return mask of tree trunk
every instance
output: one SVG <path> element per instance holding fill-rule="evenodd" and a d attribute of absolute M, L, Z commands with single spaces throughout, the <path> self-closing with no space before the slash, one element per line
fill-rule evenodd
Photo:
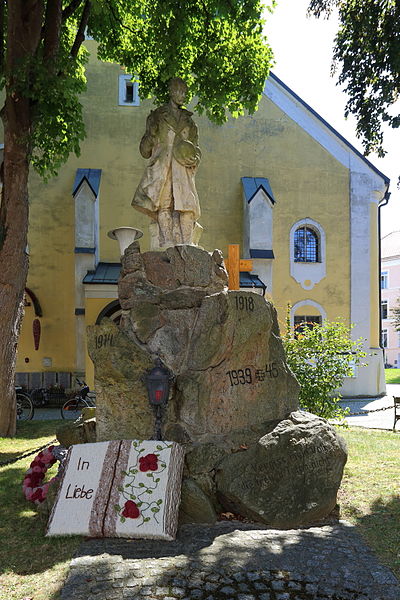
<path fill-rule="evenodd" d="M 5 133 L 4 172 L 3 194 L 0 215 L 0 225 L 2 236 L 0 254 L 0 330 L 1 334 L 0 355 L 0 436 L 15 436 L 16 422 L 14 380 L 17 346 L 23 310 L 23 296 L 27 278 L 28 262 L 25 251 L 27 242 L 28 214 L 28 152 L 16 142 L 11 127 L 7 126 Z"/>
<path fill-rule="evenodd" d="M 2 114 L 4 125 L 4 145 L 3 186 L 0 210 L 0 368 L 0 436 L 11 436 L 15 435 L 16 425 L 14 382 L 17 346 L 23 311 L 23 297 L 27 279 L 28 263 L 26 252 L 29 210 L 28 205 L 29 145 L 32 121 L 30 101 L 18 87 L 15 78 L 21 76 L 21 69 L 26 69 L 25 82 L 29 81 L 30 69 L 29 64 L 37 49 L 40 40 L 44 9 L 43 0 L 13 0 L 7 2 L 8 9 L 7 24 L 6 84 L 6 99 Z"/>

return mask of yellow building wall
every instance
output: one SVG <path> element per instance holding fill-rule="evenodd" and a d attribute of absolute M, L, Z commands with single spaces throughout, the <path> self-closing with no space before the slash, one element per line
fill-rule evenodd
<path fill-rule="evenodd" d="M 329 319 L 344 318 L 348 323 L 350 310 L 349 172 L 302 129 L 263 95 L 257 114 L 236 120 L 232 119 L 222 127 L 211 124 L 205 117 L 193 116 L 199 127 L 200 144 L 203 156 L 196 178 L 202 213 L 200 222 L 205 229 L 200 243 L 206 250 L 221 249 L 226 256 L 228 243 L 242 243 L 243 221 L 241 176 L 268 177 L 276 200 L 273 212 L 273 297 L 282 324 L 285 320 L 286 304 L 311 299 L 323 306 Z M 119 262 L 118 244 L 106 237 L 109 230 L 122 225 L 134 226 L 145 231 L 140 245 L 143 252 L 149 249 L 148 218 L 130 207 L 132 197 L 142 175 L 145 163 L 138 149 L 148 113 L 154 106 L 150 99 L 137 106 L 118 106 L 118 76 L 124 73 L 117 65 L 98 62 L 95 56 L 95 42 L 86 42 L 92 54 L 87 69 L 88 91 L 82 98 L 88 138 L 81 144 L 81 157 L 71 156 L 56 178 L 45 184 L 33 174 L 30 185 L 31 207 L 31 224 L 29 238 L 31 253 L 31 269 L 27 285 L 37 294 L 43 308 L 42 338 L 39 352 L 31 351 L 29 322 L 24 322 L 16 371 L 42 370 L 42 357 L 52 357 L 52 370 L 75 370 L 74 227 L 74 202 L 72 188 L 77 168 L 102 169 L 100 192 L 100 261 Z M 324 228 L 326 236 L 326 277 L 310 291 L 305 290 L 290 276 L 289 253 L 289 231 L 294 222 L 307 217 L 314 219 Z M 95 322 L 95 316 L 110 300 L 97 304 L 91 300 L 86 305 L 86 322 Z M 26 356 L 31 357 L 28 364 L 23 361 Z"/>

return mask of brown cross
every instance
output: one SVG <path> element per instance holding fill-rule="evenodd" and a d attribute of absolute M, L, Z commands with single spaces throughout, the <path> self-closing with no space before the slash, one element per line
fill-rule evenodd
<path fill-rule="evenodd" d="M 240 244 L 229 244 L 228 247 L 228 258 L 224 262 L 229 275 L 228 284 L 228 289 L 233 290 L 239 290 L 240 286 L 240 271 L 251 271 L 253 268 L 253 261 L 250 259 L 240 259 Z"/>

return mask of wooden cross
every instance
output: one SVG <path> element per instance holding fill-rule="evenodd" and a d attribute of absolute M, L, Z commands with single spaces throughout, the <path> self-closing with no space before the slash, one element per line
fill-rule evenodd
<path fill-rule="evenodd" d="M 233 290 L 240 290 L 240 271 L 251 271 L 253 268 L 253 261 L 250 259 L 240 259 L 240 248 L 239 244 L 229 244 L 228 247 L 228 258 L 224 262 L 229 275 L 228 284 L 228 289 Z"/>

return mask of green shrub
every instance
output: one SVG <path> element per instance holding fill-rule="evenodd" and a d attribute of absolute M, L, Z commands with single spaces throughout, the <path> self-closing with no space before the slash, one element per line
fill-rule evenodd
<path fill-rule="evenodd" d="M 345 376 L 352 376 L 353 368 L 362 364 L 362 358 L 367 355 L 362 350 L 363 343 L 362 339 L 355 341 L 351 340 L 350 333 L 351 329 L 340 321 L 330 322 L 326 321 L 322 324 L 303 325 L 294 332 L 290 326 L 290 321 L 288 316 L 286 334 L 283 339 L 288 364 L 301 386 L 299 401 L 302 408 L 324 418 L 342 418 L 347 413 L 338 404 L 341 397 L 337 390 L 343 383 Z"/>

